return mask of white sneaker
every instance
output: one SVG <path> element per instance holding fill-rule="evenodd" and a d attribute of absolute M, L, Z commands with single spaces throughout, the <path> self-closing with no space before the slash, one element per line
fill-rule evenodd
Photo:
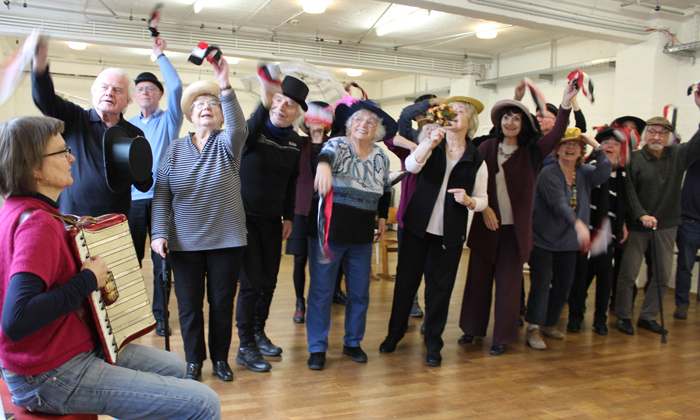
<path fill-rule="evenodd" d="M 526 336 L 526 341 L 528 345 L 534 349 L 541 350 L 546 349 L 546 345 L 543 339 L 542 335 L 539 329 L 528 329 Z"/>
<path fill-rule="evenodd" d="M 539 330 L 543 335 L 553 339 L 562 340 L 565 336 L 564 334 L 553 326 L 539 326 Z"/>

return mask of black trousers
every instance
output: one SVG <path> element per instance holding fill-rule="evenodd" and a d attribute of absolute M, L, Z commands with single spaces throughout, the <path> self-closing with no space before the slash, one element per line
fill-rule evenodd
<path fill-rule="evenodd" d="M 132 201 L 131 208 L 128 219 L 132 237 L 134 244 L 138 260 L 140 267 L 144 257 L 145 243 L 151 229 L 151 217 L 152 199 L 146 199 Z M 151 257 L 153 265 L 153 275 L 154 291 L 152 303 L 152 309 L 154 316 L 157 320 L 163 320 L 165 307 L 167 307 L 167 303 L 164 304 L 163 291 L 163 260 L 161 256 L 151 250 Z M 167 300 L 169 304 L 170 292 L 170 283 L 168 280 Z"/>
<path fill-rule="evenodd" d="M 204 335 L 203 301 L 205 294 L 209 305 L 209 353 L 212 361 L 227 361 L 232 336 L 234 299 L 237 285 L 236 281 L 245 247 L 235 247 L 201 251 L 170 251 L 170 257 L 175 279 L 175 293 L 178 301 L 179 317 L 187 363 L 202 363 L 206 358 L 206 349 Z"/>
<path fill-rule="evenodd" d="M 594 324 L 606 325 L 607 321 L 607 313 L 611 295 L 612 288 L 613 268 L 613 247 L 609 246 L 606 253 L 588 259 L 587 255 L 578 254 L 577 258 L 575 275 L 569 297 L 569 324 L 580 325 L 584 318 L 585 305 L 588 291 L 594 277 L 596 278 L 595 310 L 594 319 Z"/>
<path fill-rule="evenodd" d="M 280 217 L 265 218 L 261 217 L 247 216 L 246 220 L 248 244 L 245 251 L 240 277 L 240 287 L 236 317 L 240 347 L 246 347 L 255 341 L 254 337 L 255 333 L 264 331 L 265 323 L 269 315 L 269 310 L 273 296 L 276 287 L 282 249 L 282 222 Z"/>
<path fill-rule="evenodd" d="M 425 344 L 428 350 L 440 351 L 444 344 L 441 337 L 447 320 L 450 300 L 455 281 L 460 259 L 463 251 L 462 247 L 443 248 L 443 237 L 426 233 L 423 239 L 407 229 L 404 229 L 401 242 L 393 300 L 388 335 L 397 340 L 403 337 L 408 321 L 414 298 L 418 289 L 428 257 L 430 257 L 430 276 L 425 279 L 425 305 L 427 316 L 425 320 Z"/>

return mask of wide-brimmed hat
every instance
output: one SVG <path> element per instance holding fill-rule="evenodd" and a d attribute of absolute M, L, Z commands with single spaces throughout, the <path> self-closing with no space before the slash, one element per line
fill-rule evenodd
<path fill-rule="evenodd" d="M 378 141 L 384 141 L 394 137 L 398 129 L 398 125 L 394 119 L 385 112 L 374 102 L 366 100 L 366 101 L 357 100 L 348 105 L 348 101 L 343 101 L 336 105 L 335 112 L 336 119 L 340 127 L 345 127 L 348 119 L 356 112 L 364 109 L 374 113 L 381 119 L 386 131 L 385 137 Z"/>
<path fill-rule="evenodd" d="M 533 132 L 536 128 L 534 120 L 528 108 L 522 102 L 514 100 L 506 99 L 498 102 L 492 107 L 491 114 L 491 120 L 494 125 L 495 126 L 500 124 L 499 117 L 500 114 L 503 109 L 509 107 L 514 107 L 519 108 L 528 119 L 530 123 Z"/>
<path fill-rule="evenodd" d="M 220 86 L 216 83 L 211 81 L 198 81 L 188 86 L 183 93 L 181 101 L 181 107 L 185 117 L 191 122 L 190 107 L 196 98 L 202 95 L 210 95 L 216 97 L 220 94 L 221 90 Z"/>
<path fill-rule="evenodd" d="M 304 111 L 308 111 L 308 107 L 306 103 L 306 98 L 308 94 L 309 90 L 308 86 L 300 80 L 292 76 L 286 76 L 282 82 L 282 94 L 288 97 L 296 102 L 301 106 Z"/>
<path fill-rule="evenodd" d="M 137 85 L 141 82 L 150 82 L 157 86 L 160 91 L 163 92 L 163 86 L 162 84 L 153 73 L 148 72 L 144 72 L 140 74 L 139 74 L 137 78 L 134 80 L 135 85 Z"/>
<path fill-rule="evenodd" d="M 617 128 L 613 127 L 609 127 L 604 129 L 603 129 L 598 132 L 595 137 L 596 141 L 600 143 L 611 138 L 621 143 L 623 142 L 623 138 L 616 133 Z"/>
<path fill-rule="evenodd" d="M 586 142 L 580 137 L 581 133 L 580 129 L 576 127 L 571 127 L 566 129 L 564 135 L 558 143 L 558 145 L 565 142 L 577 141 L 581 144 L 582 148 L 585 147 Z"/>
<path fill-rule="evenodd" d="M 669 120 L 665 118 L 660 116 L 656 116 L 646 121 L 646 126 L 653 125 L 658 125 L 662 126 L 672 132 L 674 131 L 673 125 L 669 122 Z"/>
<path fill-rule="evenodd" d="M 114 193 L 128 192 L 133 184 L 139 191 L 147 192 L 153 184 L 153 176 L 152 171 L 153 159 L 150 145 L 146 139 L 140 136 L 132 137 L 128 131 L 121 126 L 115 125 L 106 130 L 103 139 L 103 148 L 105 173 L 108 187 Z"/>
<path fill-rule="evenodd" d="M 463 102 L 472 104 L 475 108 L 479 115 L 484 109 L 484 104 L 479 101 L 473 98 L 468 97 L 464 96 L 453 96 L 444 100 L 441 104 L 449 104 L 455 102 Z"/>
<path fill-rule="evenodd" d="M 630 121 L 634 122 L 637 127 L 639 133 L 641 133 L 644 129 L 646 125 L 646 123 L 640 118 L 633 116 L 623 116 L 614 120 L 611 125 L 613 126 L 617 126 L 622 125 L 625 121 Z"/>

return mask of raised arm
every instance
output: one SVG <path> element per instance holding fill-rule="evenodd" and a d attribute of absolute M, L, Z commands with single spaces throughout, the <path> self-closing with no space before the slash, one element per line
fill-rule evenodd
<path fill-rule="evenodd" d="M 420 172 L 431 155 L 434 148 L 443 141 L 446 132 L 444 128 L 440 127 L 432 131 L 429 139 L 422 142 L 406 160 L 405 163 L 406 168 L 409 172 L 416 173 Z"/>
<path fill-rule="evenodd" d="M 157 58 L 159 67 L 164 80 L 167 96 L 167 110 L 165 111 L 169 122 L 175 128 L 172 134 L 174 137 L 170 141 L 179 137 L 179 133 L 183 123 L 184 115 L 180 104 L 183 93 L 183 87 L 182 82 L 176 70 L 164 53 L 167 44 L 164 39 L 158 37 L 154 39 L 153 48 L 153 53 Z"/>
<path fill-rule="evenodd" d="M 540 149 L 540 155 L 543 160 L 550 154 L 556 145 L 563 136 L 569 124 L 569 120 L 571 111 L 571 99 L 577 94 L 578 90 L 574 88 L 573 83 L 571 80 L 567 85 L 564 92 L 563 99 L 558 112 L 554 127 L 550 132 L 539 139 L 537 145 Z"/>
<path fill-rule="evenodd" d="M 48 64 L 48 41 L 44 39 L 38 42 L 33 61 L 31 74 L 32 86 L 32 97 L 36 106 L 44 115 L 60 119 L 69 127 L 80 112 L 84 112 L 83 108 L 71 102 L 64 100 L 56 95 L 53 83 L 49 73 Z"/>
<path fill-rule="evenodd" d="M 443 99 L 441 98 L 431 98 L 408 106 L 403 109 L 398 120 L 398 134 L 415 143 L 418 140 L 413 138 L 412 122 L 414 118 L 427 112 L 427 110 L 433 106 L 439 105 Z"/>
<path fill-rule="evenodd" d="M 240 157 L 245 141 L 248 136 L 248 127 L 246 123 L 245 118 L 229 80 L 229 67 L 225 58 L 221 58 L 221 66 L 215 61 L 212 62 L 217 81 L 221 89 L 219 97 L 221 102 L 225 126 L 225 130 L 217 136 L 217 141 L 223 141 L 232 153 L 234 157 Z"/>

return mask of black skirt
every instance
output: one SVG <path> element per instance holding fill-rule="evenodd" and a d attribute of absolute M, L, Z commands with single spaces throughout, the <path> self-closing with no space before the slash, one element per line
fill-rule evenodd
<path fill-rule="evenodd" d="M 308 244 L 307 227 L 308 217 L 297 214 L 294 214 L 293 229 L 291 234 L 287 240 L 285 253 L 289 255 L 308 255 Z"/>

